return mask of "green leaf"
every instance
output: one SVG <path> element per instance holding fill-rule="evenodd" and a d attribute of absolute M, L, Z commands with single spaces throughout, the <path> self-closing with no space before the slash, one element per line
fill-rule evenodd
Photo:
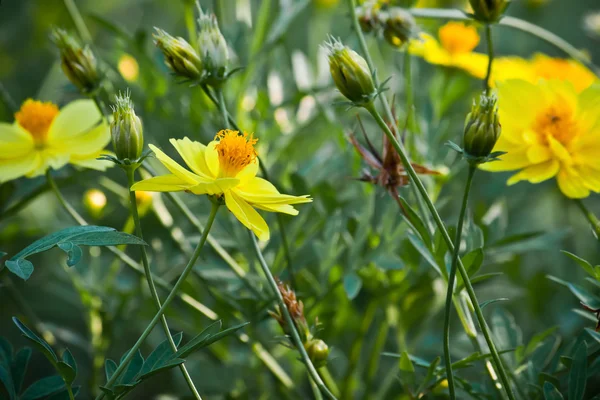
<path fill-rule="evenodd" d="M 17 318 L 13 317 L 13 321 L 25 337 L 36 345 L 36 346 L 54 366 L 58 363 L 58 359 L 55 353 L 47 342 L 38 336 Z"/>
<path fill-rule="evenodd" d="M 598 342 L 600 343 L 600 333 L 597 332 L 589 328 L 585 328 L 585 331 L 594 339 Z"/>
<path fill-rule="evenodd" d="M 473 362 L 482 360 L 493 357 L 491 353 L 482 354 L 479 352 L 475 352 L 464 358 L 451 364 L 454 369 L 459 369 L 466 368 L 471 366 Z M 514 351 L 514 349 L 508 349 L 497 352 L 500 354 L 504 354 L 509 353 Z"/>
<path fill-rule="evenodd" d="M 432 242 L 431 236 L 427 227 L 416 212 L 410 206 L 403 197 L 399 196 L 399 199 L 406 214 L 402 214 L 403 217 L 410 226 L 420 235 L 421 239 L 427 248 L 431 250 Z"/>
<path fill-rule="evenodd" d="M 31 275 L 34 268 L 32 263 L 25 258 L 35 254 L 49 250 L 56 246 L 68 254 L 67 266 L 73 266 L 81 259 L 82 251 L 78 246 L 84 245 L 89 246 L 109 246 L 125 244 L 140 245 L 147 245 L 144 241 L 130 234 L 119 232 L 114 229 L 109 227 L 93 226 L 78 226 L 61 230 L 47 236 L 36 241 L 9 259 L 5 263 L 9 270 L 24 280 L 28 279 Z"/>
<path fill-rule="evenodd" d="M 147 358 L 144 362 L 143 368 L 140 372 L 140 376 L 142 377 L 147 374 L 148 374 L 156 368 L 159 368 L 162 364 L 170 359 L 174 354 L 173 350 L 171 349 L 169 341 L 166 339 L 158 345 Z M 177 347 L 178 347 L 182 339 L 182 331 L 173 336 L 173 340 Z"/>
<path fill-rule="evenodd" d="M 480 307 L 482 310 L 488 305 L 497 302 L 506 301 L 510 300 L 507 298 L 496 298 L 498 299 L 493 299 L 485 301 L 481 303 L 480 302 Z"/>
<path fill-rule="evenodd" d="M 482 248 L 478 248 L 471 251 L 462 257 L 462 261 L 465 268 L 470 278 L 477 273 L 481 267 L 484 257 L 484 253 Z M 456 276 L 457 288 L 461 288 L 465 285 L 462 277 L 460 273 L 457 273 Z"/>
<path fill-rule="evenodd" d="M 32 349 L 28 347 L 24 347 L 19 350 L 16 354 L 13 362 L 11 371 L 16 392 L 20 393 L 25 375 L 30 359 L 32 353 Z"/>
<path fill-rule="evenodd" d="M 2 365 L 0 365 L 0 381 L 4 386 L 9 396 L 10 400 L 16 399 L 16 393 L 12 378 L 10 372 Z"/>
<path fill-rule="evenodd" d="M 583 341 L 578 346 L 573 357 L 568 379 L 568 400 L 583 400 L 585 391 L 587 376 L 587 345 L 585 341 Z"/>
<path fill-rule="evenodd" d="M 14 351 L 12 346 L 9 341 L 5 338 L 4 337 L 0 337 L 0 361 L 4 362 L 7 366 L 10 366 L 12 362 L 13 358 L 13 353 Z"/>
<path fill-rule="evenodd" d="M 576 262 L 590 275 L 595 278 L 596 278 L 596 274 L 594 268 L 589 262 L 578 256 L 574 254 L 564 250 L 560 251 Z"/>
<path fill-rule="evenodd" d="M 215 342 L 229 335 L 234 333 L 245 326 L 249 324 L 249 322 L 239 324 L 222 331 L 218 333 L 221 326 L 221 321 L 219 320 L 208 327 L 178 350 L 175 354 L 173 358 L 186 358 L 193 352 L 204 347 L 206 347 Z"/>
<path fill-rule="evenodd" d="M 556 277 L 548 275 L 547 278 L 568 288 L 581 302 L 585 304 L 589 307 L 595 309 L 600 308 L 600 298 L 592 294 L 582 287 L 578 285 L 568 282 Z"/>
<path fill-rule="evenodd" d="M 410 242 L 413 246 L 430 265 L 442 276 L 444 276 L 432 254 L 424 245 L 423 247 L 423 242 L 417 237 L 413 234 L 409 232 L 407 236 Z"/>
<path fill-rule="evenodd" d="M 563 400 L 564 398 L 562 395 L 555 386 L 551 383 L 547 381 L 546 381 L 543 386 L 544 399 L 547 400 Z"/>
<path fill-rule="evenodd" d="M 172 368 L 184 363 L 185 361 L 184 359 L 176 358 L 171 358 L 173 359 L 166 360 L 157 365 L 151 370 L 145 373 L 140 373 L 140 379 L 147 379 L 147 378 L 165 370 Z"/>
<path fill-rule="evenodd" d="M 76 362 L 71 353 L 69 349 L 66 349 L 62 357 L 63 361 L 58 361 L 57 367 L 61 375 L 69 386 L 75 379 L 77 375 L 77 367 Z"/>
<path fill-rule="evenodd" d="M 105 373 L 106 379 L 107 381 L 111 379 L 112 375 L 114 374 L 118 367 L 116 363 L 111 359 L 106 359 L 105 362 Z"/>
<path fill-rule="evenodd" d="M 343 276 L 343 286 L 346 292 L 347 296 L 349 300 L 353 300 L 359 293 L 362 286 L 362 281 L 360 277 L 355 272 L 351 272 Z"/>
<path fill-rule="evenodd" d="M 399 362 L 399 368 L 400 370 L 405 372 L 414 373 L 415 371 L 413 364 L 407 352 L 406 353 L 405 351 L 401 353 L 401 356 Z"/>
<path fill-rule="evenodd" d="M 143 368 L 144 360 L 140 350 L 138 349 L 135 355 L 131 360 L 122 375 L 118 382 L 118 385 L 134 385 L 139 383 L 137 377 L 142 368 Z"/>
<path fill-rule="evenodd" d="M 536 349 L 545 339 L 551 335 L 556 331 L 557 327 L 552 327 L 544 331 L 533 336 L 533 337 L 528 343 L 523 356 L 527 356 L 533 353 Z"/>
<path fill-rule="evenodd" d="M 497 349 L 507 349 L 509 348 L 514 349 L 522 345 L 522 331 L 511 314 L 501 308 L 496 308 L 492 314 L 491 323 L 493 333 L 496 340 Z"/>
<path fill-rule="evenodd" d="M 25 392 L 21 395 L 20 400 L 33 400 L 42 398 L 48 396 L 57 392 L 65 388 L 65 384 L 61 376 L 55 375 L 54 376 L 46 377 L 41 379 L 37 381 L 27 388 Z"/>
<path fill-rule="evenodd" d="M 70 399 L 69 395 L 65 387 L 65 389 L 54 394 L 48 397 L 46 400 L 70 400 Z M 80 390 L 80 386 L 73 386 L 72 389 L 74 397 L 76 398 Z"/>

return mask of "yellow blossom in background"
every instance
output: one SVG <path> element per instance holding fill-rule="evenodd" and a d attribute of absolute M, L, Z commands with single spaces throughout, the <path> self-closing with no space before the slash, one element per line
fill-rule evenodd
<path fill-rule="evenodd" d="M 43 174 L 48 168 L 59 169 L 68 163 L 98 170 L 104 170 L 110 163 L 96 160 L 110 140 L 108 125 L 103 121 L 99 112 L 92 100 L 78 100 L 70 103 L 60 110 L 52 103 L 29 99 L 23 103 L 20 110 L 15 115 L 14 124 L 0 123 L 0 183 L 23 176 L 33 177 Z"/>
<path fill-rule="evenodd" d="M 519 171 L 508 180 L 509 185 L 525 180 L 535 184 L 556 177 L 559 188 L 568 198 L 585 198 L 593 191 L 600 192 L 600 86 L 593 85 L 579 94 L 570 82 L 556 80 L 542 81 L 534 84 L 521 80 L 510 80 L 498 85 L 499 107 L 499 115 L 502 126 L 502 133 L 493 151 L 506 151 L 500 161 L 484 164 L 479 168 L 490 171 Z"/>
<path fill-rule="evenodd" d="M 118 62 L 118 70 L 125 80 L 129 82 L 133 82 L 137 81 L 139 74 L 139 64 L 135 58 L 128 54 L 123 54 L 120 58 Z"/>
<path fill-rule="evenodd" d="M 409 47 L 409 52 L 413 54 L 421 57 L 429 63 L 433 64 L 462 69 L 474 76 L 481 79 L 485 76 L 487 65 L 487 55 L 480 53 L 472 52 L 479 43 L 480 37 L 475 26 L 465 24 L 458 22 L 449 22 L 440 28 L 438 32 L 439 41 L 432 36 L 425 33 L 421 33 L 420 38 L 411 41 Z"/>
<path fill-rule="evenodd" d="M 265 221 L 254 208 L 293 215 L 297 215 L 298 211 L 291 205 L 313 201 L 307 196 L 294 196 L 282 194 L 269 182 L 256 176 L 258 169 L 258 160 L 254 145 L 257 140 L 247 134 L 239 135 L 238 131 L 222 130 L 216 135 L 214 140 L 207 145 L 186 138 L 179 140 L 170 138 L 170 141 L 191 171 L 184 168 L 155 146 L 150 145 L 157 158 L 172 174 L 150 178 L 136 183 L 130 189 L 159 192 L 184 191 L 199 195 L 205 194 L 219 196 L 223 196 L 227 207 L 243 225 L 250 229 L 262 240 L 269 240 L 269 229 Z"/>

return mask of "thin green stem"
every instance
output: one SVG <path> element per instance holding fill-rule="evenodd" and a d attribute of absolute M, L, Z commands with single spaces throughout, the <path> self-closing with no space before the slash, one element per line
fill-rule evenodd
<path fill-rule="evenodd" d="M 51 175 L 51 171 L 49 168 L 46 172 L 46 177 L 49 185 L 52 191 L 53 191 L 62 207 L 67 211 L 78 224 L 83 225 L 88 225 L 87 221 L 72 207 L 70 203 L 68 203 L 60 191 L 54 180 Z"/>
<path fill-rule="evenodd" d="M 63 0 L 64 4 L 67 9 L 72 20 L 81 38 L 84 42 L 90 44 L 92 41 L 92 37 L 76 5 L 74 0 Z"/>
<path fill-rule="evenodd" d="M 73 391 L 71 385 L 65 382 L 65 384 L 69 398 L 70 400 L 74 400 L 75 399 Z"/>
<path fill-rule="evenodd" d="M 588 221 L 593 231 L 595 237 L 600 241 L 600 221 L 585 205 L 581 199 L 575 199 L 574 201 L 584 216 Z"/>
<path fill-rule="evenodd" d="M 216 216 L 220 204 L 217 202 L 213 202 L 210 214 L 200 240 L 193 254 L 185 268 L 157 313 L 153 318 L 117 369 L 105 385 L 107 388 L 111 388 L 125 369 L 129 363 L 166 310 L 166 309 L 177 295 L 179 290 L 192 270 L 200 254 Z M 104 399 L 104 392 L 96 397 L 96 400 Z"/>
<path fill-rule="evenodd" d="M 276 282 L 262 254 L 255 235 L 251 232 L 253 247 L 271 290 L 275 293 L 278 305 L 282 312 L 287 325 L 290 329 L 293 343 L 297 349 L 310 375 L 317 386 L 326 397 L 331 400 L 337 400 L 336 398 L 325 385 L 318 372 L 312 363 L 305 349 L 295 324 L 290 315 L 289 311 L 279 290 Z"/>
<path fill-rule="evenodd" d="M 147 255 L 146 246 L 140 246 L 142 254 L 142 263 L 150 292 L 156 306 L 157 310 L 161 310 L 161 302 L 151 272 Z M 137 205 L 136 196 L 134 191 L 129 190 L 129 196 L 131 212 L 135 226 L 136 234 L 139 238 L 143 240 L 143 233 Z M 186 382 L 190 390 L 197 400 L 201 400 L 201 397 L 191 377 L 184 364 L 180 364 L 179 367 Z M 169 327 L 165 316 L 163 314 L 160 319 L 162 327 L 171 348 L 176 353 L 177 347 L 170 333 Z M 132 166 L 128 166 L 125 170 L 128 182 L 128 189 L 136 182 L 134 176 L 136 167 Z"/>
<path fill-rule="evenodd" d="M 407 157 L 402 146 L 391 131 L 371 102 L 366 108 L 387 136 L 398 153 L 407 172 L 412 182 L 416 185 L 430 212 L 448 248 L 451 252 L 455 251 L 453 243 L 443 222 L 428 194 L 423 184 L 419 178 Z M 488 327 L 478 302 L 476 295 L 464 266 L 459 259 L 457 265 L 466 289 L 474 309 L 479 324 L 493 358 L 495 365 L 498 370 L 504 388 L 510 400 L 515 400 L 508 377 L 501 359 L 492 338 Z"/>
<path fill-rule="evenodd" d="M 215 89 L 217 93 L 217 101 L 219 109 L 220 112 L 223 120 L 224 127 L 227 129 L 231 128 L 230 127 L 229 120 L 229 113 L 228 113 L 223 91 L 221 87 Z"/>
<path fill-rule="evenodd" d="M 445 308 L 444 327 L 444 353 L 449 393 L 451 400 L 456 399 L 454 378 L 452 370 L 452 365 L 450 351 L 450 316 L 452 305 L 455 278 L 456 274 L 456 265 L 459 257 L 460 243 L 465 216 L 468 202 L 468 198 L 474 174 L 476 170 L 476 166 L 470 165 L 469 169 L 460 211 L 454 244 L 454 248 L 448 282 Z"/>
<path fill-rule="evenodd" d="M 92 101 L 93 100 L 101 114 L 103 119 L 106 119 L 108 123 L 108 117 L 109 113 L 107 111 L 104 103 L 97 92 L 91 96 Z"/>
<path fill-rule="evenodd" d="M 492 37 L 491 24 L 485 24 L 485 29 L 487 44 L 488 55 L 488 59 L 487 72 L 484 81 L 484 89 L 489 97 L 491 90 L 490 83 L 490 79 L 492 71 L 492 66 L 494 58 L 494 50 Z"/>
<path fill-rule="evenodd" d="M 527 21 L 517 18 L 509 16 L 504 16 L 497 24 L 497 25 L 516 29 L 525 32 L 542 40 L 552 45 L 566 54 L 570 57 L 582 63 L 592 70 L 596 75 L 600 75 L 600 68 L 591 62 L 589 56 L 579 50 L 574 46 L 555 34 Z M 442 9 L 426 9 L 428 8 L 418 9 L 414 8 L 409 10 L 412 15 L 417 18 L 452 20 L 466 21 L 471 20 L 462 10 Z"/>

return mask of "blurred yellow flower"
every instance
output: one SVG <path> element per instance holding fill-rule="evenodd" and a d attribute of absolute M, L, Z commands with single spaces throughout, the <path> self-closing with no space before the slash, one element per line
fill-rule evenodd
<path fill-rule="evenodd" d="M 216 135 L 214 140 L 207 145 L 192 141 L 186 137 L 181 140 L 169 139 L 191 171 L 184 168 L 155 146 L 149 145 L 156 156 L 171 174 L 150 178 L 136 183 L 130 189 L 159 192 L 184 191 L 199 195 L 203 194 L 223 196 L 227 207 L 243 225 L 250 229 L 262 240 L 269 240 L 269 229 L 265 221 L 253 207 L 268 211 L 297 215 L 298 211 L 291 205 L 313 201 L 307 196 L 294 196 L 282 194 L 269 182 L 256 176 L 258 169 L 258 158 L 253 145 L 258 141 L 245 133 L 241 136 L 238 131 L 222 130 Z"/>
<path fill-rule="evenodd" d="M 502 171 L 521 170 L 508 180 L 509 186 L 525 179 L 534 184 L 556 177 L 559 188 L 569 198 L 585 198 L 593 191 L 600 192 L 600 85 L 593 85 L 579 94 L 570 82 L 556 80 L 542 81 L 534 84 L 521 80 L 510 80 L 500 84 L 498 88 L 499 106 L 499 115 L 502 126 L 502 133 L 493 151 L 507 151 L 500 161 L 484 164 L 479 168 L 490 171 Z"/>
<path fill-rule="evenodd" d="M 70 103 L 60 110 L 52 103 L 28 99 L 22 104 L 21 108 L 15 115 L 14 124 L 0 123 L 0 183 L 23 176 L 33 177 L 43 174 L 49 168 L 58 169 L 68 163 L 98 170 L 104 170 L 110 163 L 96 160 L 110 140 L 108 125 L 103 121 L 99 112 L 92 100 L 78 100 Z"/>
<path fill-rule="evenodd" d="M 118 70 L 125 80 L 129 82 L 133 82 L 137 81 L 139 74 L 139 64 L 135 58 L 128 54 L 123 54 L 120 58 L 118 62 Z"/>
<path fill-rule="evenodd" d="M 420 38 L 411 41 L 409 47 L 409 52 L 420 57 L 433 64 L 462 69 L 474 76 L 481 79 L 485 76 L 487 65 L 487 55 L 480 53 L 472 52 L 479 43 L 480 37 L 475 27 L 458 22 L 449 22 L 440 28 L 438 32 L 439 41 L 430 35 L 421 32 Z"/>

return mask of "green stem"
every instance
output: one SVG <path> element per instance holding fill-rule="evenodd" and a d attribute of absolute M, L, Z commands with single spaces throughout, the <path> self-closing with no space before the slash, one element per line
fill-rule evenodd
<path fill-rule="evenodd" d="M 491 90 L 490 83 L 490 79 L 492 71 L 492 66 L 494 58 L 494 49 L 493 45 L 491 28 L 491 24 L 485 24 L 485 30 L 487 43 L 488 57 L 488 62 L 487 71 L 484 82 L 484 89 L 489 97 Z"/>
<path fill-rule="evenodd" d="M 200 254 L 216 216 L 219 207 L 219 203 L 213 202 L 210 214 L 200 240 L 193 254 L 185 268 L 157 313 L 153 318 L 117 369 L 105 385 L 107 388 L 111 388 L 125 369 L 152 330 L 166 310 L 169 305 L 176 296 L 178 291 L 181 287 L 192 270 Z M 104 392 L 96 397 L 96 400 L 104 399 Z"/>
<path fill-rule="evenodd" d="M 194 0 L 188 0 L 184 2 L 184 13 L 185 23 L 188 34 L 188 39 L 191 45 L 195 49 L 197 49 L 197 41 L 198 39 L 197 34 L 196 23 L 194 13 Z"/>
<path fill-rule="evenodd" d="M 108 124 L 108 117 L 109 113 L 107 111 L 104 103 L 97 92 L 91 96 L 91 97 L 101 114 L 103 119 L 106 119 Z"/>
<path fill-rule="evenodd" d="M 216 89 L 217 95 L 217 101 L 219 109 L 220 112 L 223 120 L 224 126 L 227 130 L 228 129 L 230 128 L 229 119 L 229 115 L 225 101 L 223 91 L 221 87 L 220 87 Z"/>
<path fill-rule="evenodd" d="M 76 5 L 74 0 L 64 0 L 64 4 L 67 9 L 72 20 L 82 40 L 86 43 L 90 44 L 92 41 L 92 37 Z"/>
<path fill-rule="evenodd" d="M 297 349 L 310 375 L 317 386 L 326 397 L 331 400 L 337 400 L 336 398 L 325 385 L 318 372 L 312 363 L 305 349 L 295 324 L 290 315 L 289 311 L 279 290 L 276 282 L 262 254 L 255 235 L 250 231 L 253 244 L 253 247 L 271 290 L 275 293 L 278 305 L 283 314 L 286 324 L 290 329 L 293 343 Z"/>
<path fill-rule="evenodd" d="M 72 390 L 72 388 L 70 384 L 67 384 L 65 381 L 65 384 L 69 398 L 70 400 L 74 400 L 75 399 L 74 394 Z"/>
<path fill-rule="evenodd" d="M 445 308 L 444 329 L 444 353 L 449 393 L 451 400 L 456 399 L 454 378 L 452 370 L 452 365 L 450 351 L 450 315 L 452 304 L 456 271 L 456 265 L 459 257 L 460 243 L 465 216 L 468 202 L 468 198 L 473 178 L 476 168 L 474 165 L 470 165 L 469 169 L 460 211 L 456 233 L 454 244 L 454 248 L 448 282 Z"/>
<path fill-rule="evenodd" d="M 504 16 L 497 24 L 497 25 L 516 29 L 525 32 L 542 40 L 552 45 L 565 53 L 570 57 L 582 63 L 592 70 L 596 75 L 600 75 L 600 68 L 591 62 L 588 56 L 566 41 L 553 33 L 542 28 L 536 25 L 521 19 L 509 16 Z M 409 10 L 412 15 L 417 18 L 452 20 L 466 21 L 471 20 L 462 10 L 442 9 L 416 9 L 414 8 Z"/>
<path fill-rule="evenodd" d="M 46 177 L 49 185 L 52 191 L 53 191 L 62 207 L 68 212 L 77 223 L 83 226 L 88 224 L 82 216 L 72 207 L 70 203 L 68 203 L 59 190 L 54 180 L 51 175 L 51 169 L 46 170 Z"/>
<path fill-rule="evenodd" d="M 402 147 L 372 103 L 366 106 L 366 108 L 376 121 L 380 127 L 388 137 L 400 157 L 405 168 L 409 175 L 412 182 L 416 185 L 430 212 L 448 248 L 451 252 L 455 251 L 454 246 L 446 228 L 441 218 L 429 196 L 423 184 L 414 170 Z M 510 400 L 515 400 L 514 395 L 511 388 L 509 379 L 492 338 L 488 327 L 478 302 L 476 295 L 464 266 L 460 260 L 458 260 L 457 266 L 465 285 L 469 297 L 473 306 L 478 322 L 494 360 L 495 365 L 498 370 L 504 388 Z"/>
<path fill-rule="evenodd" d="M 588 221 L 593 231 L 595 237 L 600 241 L 600 221 L 585 205 L 581 199 L 575 199 L 574 201 L 585 217 Z"/>
<path fill-rule="evenodd" d="M 157 310 L 161 310 L 161 302 L 151 272 L 147 255 L 146 246 L 140 246 L 142 253 L 142 262 L 146 279 L 153 299 L 156 306 Z M 129 190 L 129 196 L 131 212 L 135 226 L 136 234 L 139 238 L 143 240 L 143 234 L 137 206 L 136 196 L 134 191 Z M 191 377 L 184 364 L 180 364 L 179 368 L 190 390 L 197 400 L 201 400 L 201 397 L 196 388 Z M 169 327 L 165 316 L 163 314 L 160 319 L 163 330 L 173 352 L 177 352 L 177 347 L 170 333 Z M 125 168 L 128 184 L 129 189 L 135 182 L 134 174 L 137 167 L 129 166 Z"/>

